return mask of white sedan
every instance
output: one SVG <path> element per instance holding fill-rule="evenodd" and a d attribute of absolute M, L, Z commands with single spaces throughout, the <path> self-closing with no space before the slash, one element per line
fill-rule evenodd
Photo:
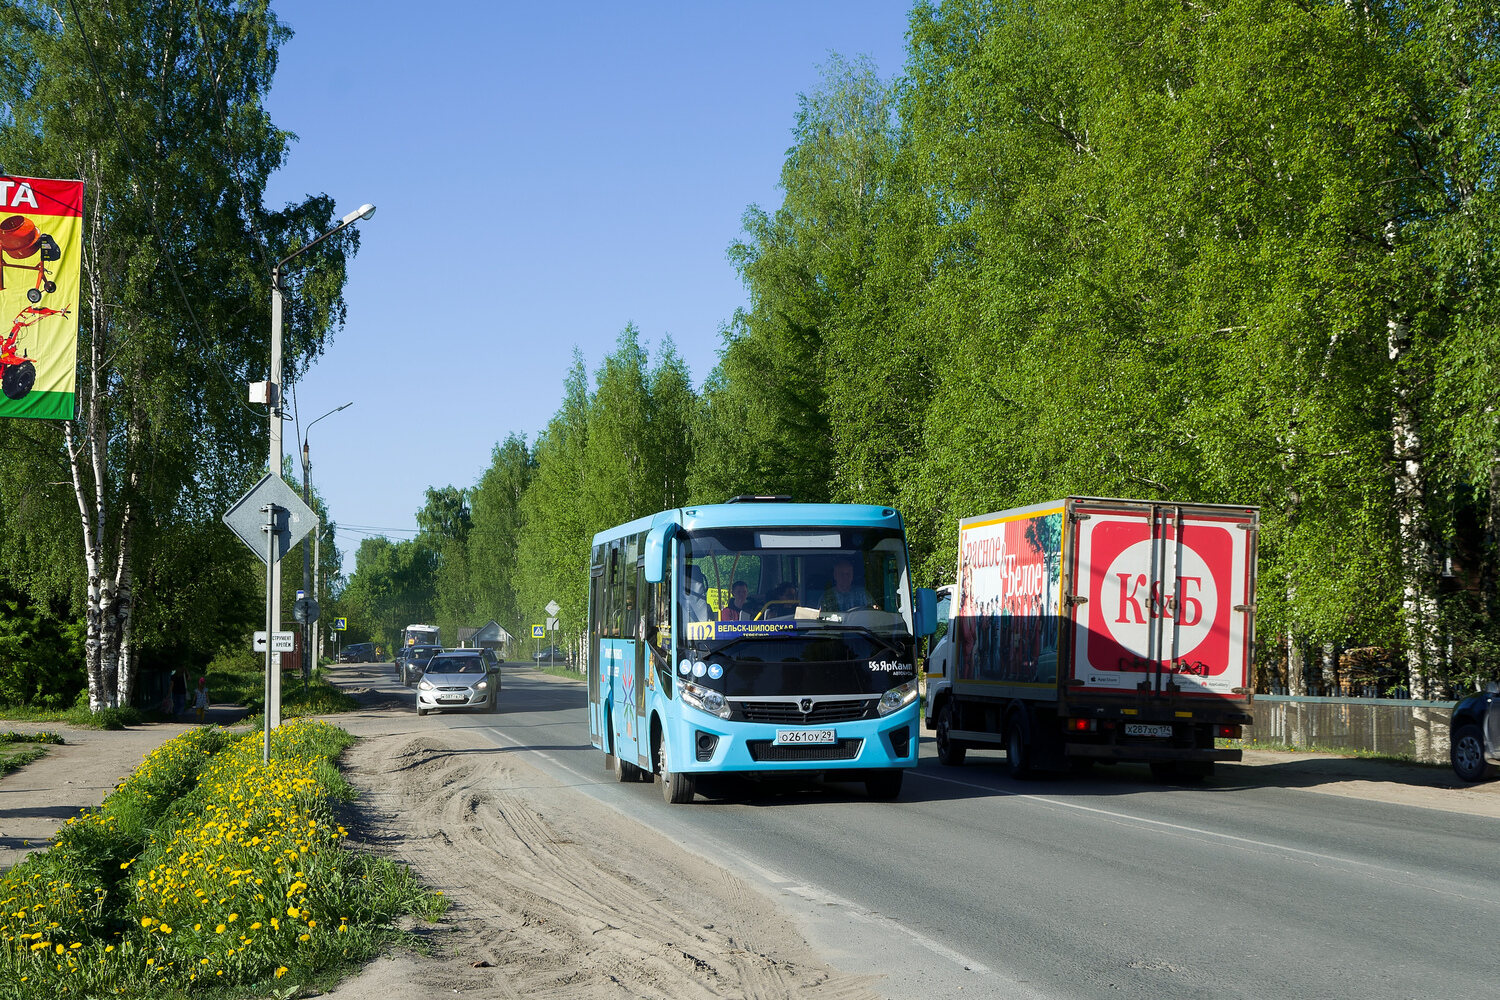
<path fill-rule="evenodd" d="M 476 709 L 491 712 L 497 709 L 500 686 L 499 669 L 482 650 L 447 650 L 433 656 L 427 663 L 417 685 L 417 709 L 420 717 L 432 710 Z"/>

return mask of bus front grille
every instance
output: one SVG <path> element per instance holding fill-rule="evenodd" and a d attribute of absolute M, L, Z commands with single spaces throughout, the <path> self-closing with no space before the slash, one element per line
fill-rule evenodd
<path fill-rule="evenodd" d="M 857 757 L 862 747 L 863 738 L 844 738 L 833 744 L 806 744 L 778 745 L 769 740 L 750 740 L 745 743 L 752 759 L 757 762 L 796 762 L 850 760 Z"/>
<path fill-rule="evenodd" d="M 870 708 L 877 699 L 873 698 L 815 702 L 809 712 L 803 713 L 797 700 L 777 701 L 745 701 L 731 702 L 732 707 L 737 710 L 737 717 L 752 722 L 804 725 L 814 725 L 855 721 L 866 717 Z"/>

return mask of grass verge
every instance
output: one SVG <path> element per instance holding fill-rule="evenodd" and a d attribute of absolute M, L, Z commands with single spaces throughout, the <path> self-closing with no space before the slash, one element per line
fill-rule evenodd
<path fill-rule="evenodd" d="M 225 996 L 262 996 L 278 986 L 326 979 L 371 957 L 389 941 L 403 937 L 394 922 L 405 913 L 435 919 L 446 906 L 440 895 L 425 892 L 403 866 L 348 850 L 341 843 L 347 832 L 334 820 L 333 803 L 353 796 L 332 761 L 354 738 L 327 723 L 297 720 L 273 732 L 271 762 L 262 765 L 260 734 L 241 737 L 214 726 L 193 729 L 159 747 L 95 810 L 69 821 L 46 852 L 33 854 L 0 879 L 0 999 L 46 996 L 180 997 L 207 988 Z"/>
<path fill-rule="evenodd" d="M 61 735 L 49 732 L 26 733 L 11 731 L 0 734 L 0 775 L 8 774 L 47 754 L 47 744 L 62 745 L 65 741 Z"/>

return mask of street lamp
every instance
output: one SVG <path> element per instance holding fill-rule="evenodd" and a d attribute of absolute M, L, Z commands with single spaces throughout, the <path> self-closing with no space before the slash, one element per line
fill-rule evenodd
<path fill-rule="evenodd" d="M 303 434 L 302 453 L 303 487 L 303 500 L 311 508 L 310 483 L 310 468 L 308 436 L 312 427 L 319 421 L 352 405 L 351 401 L 329 411 L 310 422 Z M 315 663 L 318 656 L 318 635 L 317 620 L 305 623 L 305 631 L 307 652 L 303 658 L 303 678 L 305 683 L 310 677 L 311 670 L 308 660 L 309 654 Z M 304 543 L 303 564 L 303 591 L 311 597 L 313 604 L 317 605 L 317 592 L 316 581 L 312 577 L 313 558 L 308 545 Z M 313 547 L 317 548 L 319 531 L 314 534 Z"/>
<path fill-rule="evenodd" d="M 281 476 L 283 452 L 282 405 L 283 290 L 282 279 L 290 262 L 358 220 L 370 218 L 376 210 L 374 205 L 366 203 L 356 210 L 344 216 L 336 226 L 276 262 L 271 273 L 272 309 L 271 349 L 269 383 L 266 387 L 266 402 L 269 408 L 269 468 L 272 475 Z M 280 669 L 267 669 L 265 710 L 268 754 L 269 731 L 280 725 Z M 268 637 L 280 631 L 281 580 L 279 572 L 269 572 L 270 583 L 268 597 Z"/>

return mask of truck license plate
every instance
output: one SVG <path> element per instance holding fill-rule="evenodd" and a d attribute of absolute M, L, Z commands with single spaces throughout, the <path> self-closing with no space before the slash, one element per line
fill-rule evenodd
<path fill-rule="evenodd" d="M 1169 738 L 1174 734 L 1171 725 L 1158 725 L 1127 723 L 1125 727 L 1125 734 L 1131 736 L 1141 736 L 1163 738 Z"/>
<path fill-rule="evenodd" d="M 774 743 L 778 745 L 803 744 L 832 744 L 836 742 L 836 732 L 832 729 L 818 729 L 816 730 L 777 730 Z"/>

